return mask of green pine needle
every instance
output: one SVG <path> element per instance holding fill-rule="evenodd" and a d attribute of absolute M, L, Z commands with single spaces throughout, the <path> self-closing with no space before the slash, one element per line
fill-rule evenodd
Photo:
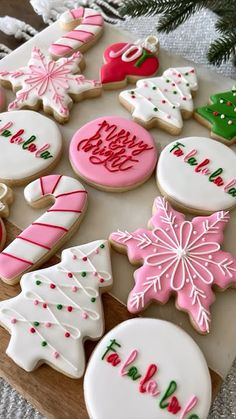
<path fill-rule="evenodd" d="M 231 54 L 235 56 L 236 50 L 236 30 L 232 31 L 234 32 L 228 33 L 227 33 L 220 38 L 214 41 L 210 46 L 207 56 L 210 63 L 219 66 L 224 62 L 225 62 L 230 59 Z"/>
<path fill-rule="evenodd" d="M 145 16 L 151 16 L 165 12 L 170 12 L 176 5 L 176 0 L 126 0 L 119 10 L 121 16 L 130 16 L 134 17 Z M 179 7 L 182 7 L 185 2 L 184 0 L 178 1 Z M 191 1 L 193 0 L 186 0 L 187 3 Z"/>
<path fill-rule="evenodd" d="M 218 20 L 215 25 L 216 29 L 220 32 L 222 33 L 229 32 L 233 29 L 236 29 L 236 7 L 235 5 L 235 10 L 230 13 L 229 15 L 227 14 L 220 18 Z"/>
<path fill-rule="evenodd" d="M 178 7 L 172 8 L 171 12 L 167 12 L 161 16 L 158 22 L 157 29 L 158 31 L 168 33 L 175 29 L 181 24 L 185 22 L 195 11 L 196 6 L 194 5 L 190 5 L 186 7 L 185 7 L 184 11 Z"/>

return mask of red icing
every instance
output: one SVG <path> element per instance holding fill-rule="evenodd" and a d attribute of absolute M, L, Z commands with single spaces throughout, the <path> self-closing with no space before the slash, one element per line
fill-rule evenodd
<path fill-rule="evenodd" d="M 109 56 L 111 51 L 116 52 L 123 49 L 128 43 L 117 43 L 111 45 L 105 50 L 104 55 L 104 59 L 105 63 L 101 69 L 101 80 L 102 84 L 117 82 L 124 80 L 128 76 L 137 76 L 141 78 L 153 75 L 156 73 L 159 67 L 159 60 L 153 53 L 151 57 L 147 57 L 145 61 L 138 67 L 134 66 L 138 62 L 139 58 L 136 58 L 134 61 L 126 62 L 122 60 L 122 55 L 114 58 Z M 150 54 L 147 50 L 146 52 Z"/>

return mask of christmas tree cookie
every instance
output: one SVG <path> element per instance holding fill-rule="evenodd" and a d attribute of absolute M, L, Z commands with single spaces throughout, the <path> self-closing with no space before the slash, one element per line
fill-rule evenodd
<path fill-rule="evenodd" d="M 223 142 L 227 145 L 230 145 L 236 141 L 236 85 L 231 89 L 233 90 L 215 94 L 210 97 L 210 102 L 207 106 L 200 107 L 195 110 L 194 116 L 196 120 L 210 129 L 211 129 L 211 137 L 215 139 Z"/>
<path fill-rule="evenodd" d="M 0 324 L 11 332 L 11 338 L 6 353 L 21 367 L 28 371 L 32 371 L 44 362 L 53 368 L 73 378 L 78 378 L 83 375 L 85 367 L 85 360 L 83 342 L 87 338 L 94 340 L 100 338 L 104 330 L 103 312 L 100 294 L 112 287 L 112 279 L 109 246 L 108 242 L 104 240 L 99 240 L 83 245 L 67 249 L 62 252 L 62 259 L 59 264 L 24 275 L 21 281 L 22 292 L 16 297 L 0 302 Z"/>
<path fill-rule="evenodd" d="M 187 119 L 191 117 L 193 112 L 193 107 L 192 92 L 197 91 L 197 80 L 194 68 L 190 67 L 181 67 L 179 68 L 170 68 L 165 71 L 161 77 L 152 78 L 139 80 L 135 89 L 131 89 L 121 92 L 119 96 L 121 104 L 131 112 L 134 120 L 146 128 L 158 127 L 174 135 L 178 135 L 181 131 L 183 126 L 183 119 Z"/>

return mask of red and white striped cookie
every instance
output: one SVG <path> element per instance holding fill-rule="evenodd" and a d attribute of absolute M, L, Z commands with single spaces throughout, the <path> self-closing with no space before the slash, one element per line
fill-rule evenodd
<path fill-rule="evenodd" d="M 78 226 L 86 209 L 87 199 L 87 192 L 78 180 L 70 177 L 57 175 L 49 175 L 38 179 L 32 182 L 25 188 L 24 192 L 26 200 L 32 207 L 39 208 L 43 206 L 50 201 L 54 201 L 54 203 L 47 211 L 28 227 L 6 248 L 0 254 L 0 276 L 3 281 L 11 285 L 17 283 L 23 274 L 32 270 L 41 265 L 53 255 L 72 234 Z"/>
<path fill-rule="evenodd" d="M 90 48 L 102 34 L 104 26 L 104 22 L 103 18 L 99 12 L 89 8 L 78 7 L 80 8 L 70 10 L 62 14 L 59 19 L 59 23 L 63 29 L 70 31 L 57 40 L 49 47 L 49 51 L 52 56 L 57 58 L 71 55 L 73 53 L 78 50 L 83 52 Z"/>

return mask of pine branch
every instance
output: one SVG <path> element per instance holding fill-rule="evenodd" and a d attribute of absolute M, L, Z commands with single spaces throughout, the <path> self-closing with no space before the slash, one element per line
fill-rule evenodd
<path fill-rule="evenodd" d="M 124 4 L 120 9 L 121 16 L 130 16 L 134 17 L 145 16 L 152 16 L 160 13 L 169 12 L 175 7 L 178 2 L 178 6 L 181 10 L 184 5 L 192 2 L 192 0 L 181 0 L 177 2 L 176 0 L 127 0 Z"/>
<path fill-rule="evenodd" d="M 221 33 L 227 33 L 232 31 L 232 29 L 236 29 L 236 5 L 235 8 L 234 12 L 230 12 L 229 14 L 225 14 L 223 17 L 219 18 L 215 25 L 216 29 Z"/>
<path fill-rule="evenodd" d="M 220 38 L 214 41 L 210 46 L 207 57 L 210 63 L 216 65 L 216 66 L 220 66 L 222 62 L 226 62 L 230 58 L 231 54 L 235 55 L 236 51 L 236 30 L 234 30 L 233 32 L 227 33 Z"/>
<path fill-rule="evenodd" d="M 181 24 L 185 22 L 195 11 L 196 6 L 194 5 L 189 5 L 182 10 L 182 8 L 177 7 L 173 8 L 170 12 L 166 12 L 159 20 L 157 27 L 157 31 L 168 33 L 175 29 Z"/>

